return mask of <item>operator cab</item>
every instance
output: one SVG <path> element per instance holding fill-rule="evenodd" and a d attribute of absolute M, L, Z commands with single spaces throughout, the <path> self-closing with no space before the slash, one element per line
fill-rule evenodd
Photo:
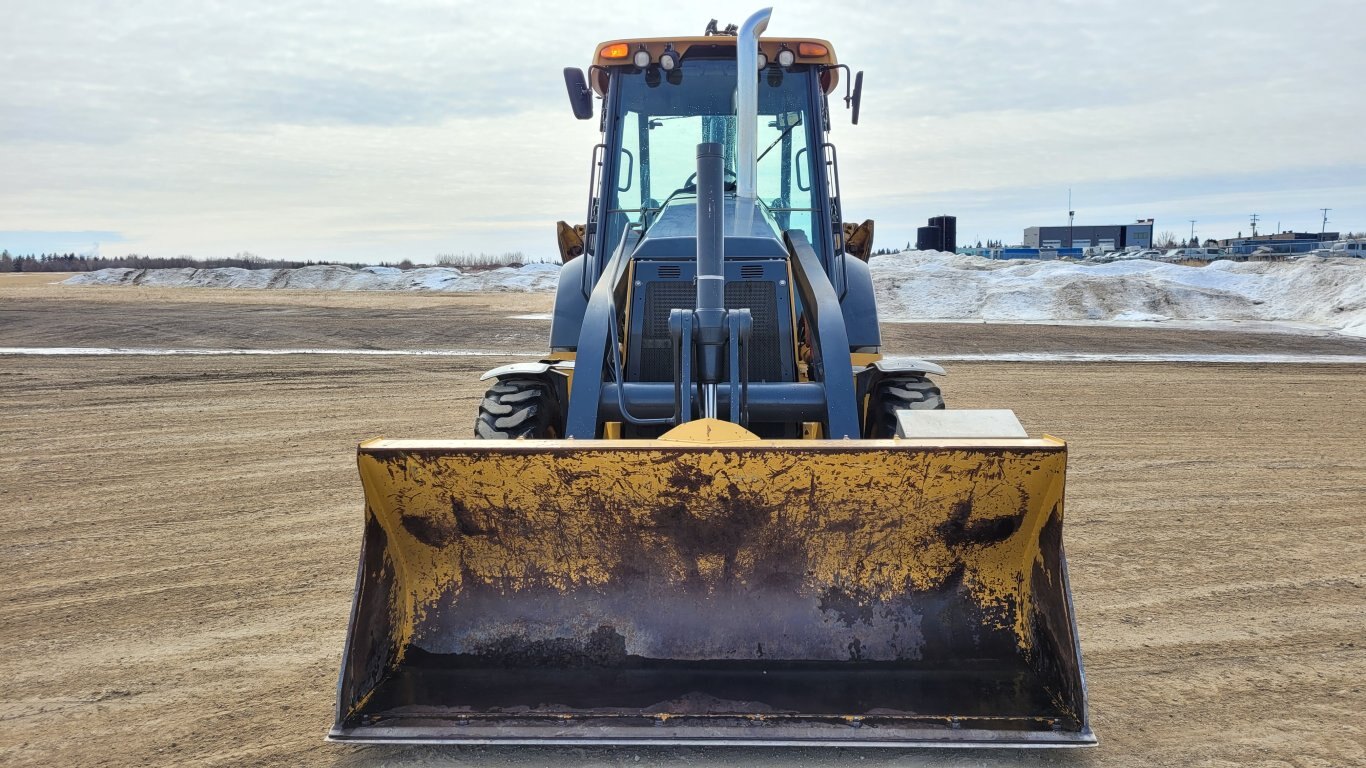
<path fill-rule="evenodd" d="M 604 173 L 615 182 L 603 185 L 601 253 L 613 253 L 628 227 L 641 229 L 646 239 L 667 203 L 691 201 L 695 195 L 696 146 L 701 142 L 714 142 L 725 146 L 724 169 L 727 193 L 734 195 L 737 176 L 735 87 L 737 62 L 732 58 L 688 58 L 666 77 L 654 67 L 614 71 L 608 88 L 605 145 L 617 149 L 616 156 L 604 158 Z M 814 157 L 822 144 L 821 111 L 824 99 L 813 67 L 801 64 L 785 69 L 773 63 L 760 74 L 756 192 L 771 221 L 774 239 L 790 228 L 802 229 L 823 257 L 827 249 L 828 214 L 820 203 L 824 184 L 814 183 Z"/>

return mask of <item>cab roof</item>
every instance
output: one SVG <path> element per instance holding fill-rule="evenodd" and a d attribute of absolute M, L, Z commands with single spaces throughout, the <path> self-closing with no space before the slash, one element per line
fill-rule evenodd
<path fill-rule="evenodd" d="M 692 49 L 695 56 L 703 50 L 720 52 L 729 48 L 732 56 L 738 37 L 726 35 L 662 38 L 630 38 L 605 41 L 595 48 L 593 63 L 595 67 L 633 67 L 632 56 L 642 48 L 649 52 L 651 60 L 656 62 L 669 45 L 685 60 Z M 812 64 L 833 67 L 838 64 L 833 47 L 827 40 L 813 38 L 796 38 L 762 37 L 760 41 L 760 49 L 772 63 L 776 60 L 778 52 L 784 47 L 794 51 L 796 64 Z M 821 80 L 824 92 L 829 94 L 838 82 L 838 70 L 831 69 Z M 603 72 L 601 76 L 590 76 L 591 85 L 600 96 L 606 88 L 606 76 Z M 625 46 L 625 54 L 609 56 L 613 48 L 620 50 L 619 46 Z M 817 54 L 813 47 L 824 48 L 824 53 Z M 803 55 L 803 48 L 814 55 Z"/>

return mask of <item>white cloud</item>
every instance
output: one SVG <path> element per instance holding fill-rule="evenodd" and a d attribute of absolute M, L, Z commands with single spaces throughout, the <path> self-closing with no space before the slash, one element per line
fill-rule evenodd
<path fill-rule="evenodd" d="M 550 251 L 555 219 L 581 220 L 595 123 L 572 120 L 559 78 L 560 67 L 586 64 L 595 42 L 616 37 L 698 33 L 709 17 L 740 21 L 730 4 L 644 6 L 624 3 L 242 2 L 221 4 L 10 1 L 0 33 L 0 169 L 0 230 L 105 230 L 123 233 L 129 251 L 214 256 L 249 250 L 266 256 L 365 259 L 427 258 L 441 251 Z M 777 6 L 770 34 L 812 34 L 833 40 L 842 60 L 867 71 L 862 125 L 852 128 L 838 109 L 835 120 L 848 211 L 878 216 L 884 241 L 905 241 L 924 216 L 959 212 L 962 231 L 1009 239 L 1058 208 L 1069 185 L 1081 191 L 1082 211 L 1200 218 L 1220 227 L 1241 220 L 1250 205 L 1270 218 L 1309 218 L 1305 207 L 1333 206 L 1340 225 L 1366 230 L 1366 146 L 1357 138 L 1366 123 L 1364 5 L 1329 2 L 1273 3 L 1128 2 L 855 4 L 839 9 L 805 0 Z M 1239 180 L 1260 185 L 1260 195 L 1228 189 Z"/>

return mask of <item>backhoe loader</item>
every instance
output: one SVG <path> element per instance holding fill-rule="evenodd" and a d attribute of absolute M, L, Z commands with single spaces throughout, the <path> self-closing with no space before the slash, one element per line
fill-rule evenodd
<path fill-rule="evenodd" d="M 844 221 L 828 98 L 840 91 L 857 124 L 862 85 L 823 39 L 763 37 L 771 13 L 764 9 L 739 26 L 692 37 L 615 40 L 598 46 L 591 68 L 564 73 L 575 117 L 600 120 L 585 223 L 557 227 L 563 265 L 545 357 L 494 369 L 475 421 L 475 439 L 374 439 L 358 447 L 366 524 L 331 740 L 371 742 L 464 743 L 1080 746 L 1094 743 L 1062 542 L 1066 445 L 1053 437 L 1029 438 L 1009 411 L 945 410 L 934 363 L 883 357 L 869 267 L 873 226 Z"/>

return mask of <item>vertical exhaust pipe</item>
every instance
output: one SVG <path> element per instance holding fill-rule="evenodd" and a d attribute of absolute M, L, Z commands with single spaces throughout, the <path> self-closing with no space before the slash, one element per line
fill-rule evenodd
<path fill-rule="evenodd" d="M 758 43 L 760 35 L 766 30 L 772 11 L 771 7 L 758 11 L 748 18 L 741 27 L 737 39 L 737 141 L 736 152 L 737 196 L 741 201 L 757 199 L 756 178 L 757 174 L 758 68 Z M 737 205 L 737 211 L 743 206 Z"/>

